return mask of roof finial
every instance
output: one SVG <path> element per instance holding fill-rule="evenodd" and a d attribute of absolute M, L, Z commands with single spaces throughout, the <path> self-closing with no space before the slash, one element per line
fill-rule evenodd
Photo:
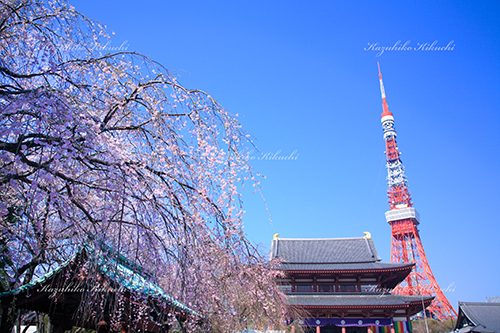
<path fill-rule="evenodd" d="M 276 240 L 278 238 L 279 234 L 280 233 L 275 233 L 273 236 L 273 240 Z"/>

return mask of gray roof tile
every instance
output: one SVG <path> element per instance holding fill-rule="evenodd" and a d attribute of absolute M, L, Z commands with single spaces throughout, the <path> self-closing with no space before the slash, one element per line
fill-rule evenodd
<path fill-rule="evenodd" d="M 389 305 L 404 305 L 413 302 L 422 301 L 422 296 L 411 296 L 382 293 L 375 293 L 365 294 L 361 293 L 345 294 L 341 293 L 337 294 L 311 293 L 295 293 L 293 294 L 287 294 L 288 302 L 289 305 L 311 306 L 345 306 L 349 305 L 358 306 Z M 426 296 L 424 300 L 430 299 L 434 297 Z"/>
<path fill-rule="evenodd" d="M 283 263 L 280 267 L 280 269 L 289 271 L 298 270 L 318 271 L 339 270 L 373 270 L 390 269 L 408 267 L 415 265 L 412 263 L 397 263 L 375 262 L 369 262 L 367 263 L 304 263 L 306 264 L 298 263 Z"/>
<path fill-rule="evenodd" d="M 463 314 L 471 321 L 477 326 L 470 331 L 474 332 L 493 332 L 500 333 L 500 303 L 486 302 L 488 303 L 478 302 L 459 302 L 459 317 Z"/>
<path fill-rule="evenodd" d="M 320 264 L 359 263 L 376 262 L 381 260 L 377 252 L 372 238 L 356 237 L 358 238 L 335 238 L 313 239 L 299 239 L 277 238 L 272 241 L 271 252 L 271 258 L 282 258 L 286 263 Z"/>

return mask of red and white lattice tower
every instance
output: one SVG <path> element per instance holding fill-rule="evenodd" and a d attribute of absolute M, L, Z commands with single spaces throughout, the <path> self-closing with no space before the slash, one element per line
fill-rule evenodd
<path fill-rule="evenodd" d="M 383 111 L 381 119 L 386 147 L 387 167 L 388 197 L 391 210 L 385 213 L 387 222 L 391 225 L 392 232 L 391 251 L 391 263 L 404 263 L 415 262 L 415 268 L 410 274 L 393 292 L 406 295 L 432 295 L 436 297 L 428 309 L 434 318 L 442 321 L 447 319 L 456 317 L 456 313 L 444 295 L 434 277 L 428 262 L 422 245 L 417 226 L 419 225 L 419 215 L 413 206 L 405 174 L 405 170 L 401 160 L 396 140 L 397 133 L 394 127 L 394 118 L 388 107 L 379 65 L 379 75 L 383 106 Z"/>

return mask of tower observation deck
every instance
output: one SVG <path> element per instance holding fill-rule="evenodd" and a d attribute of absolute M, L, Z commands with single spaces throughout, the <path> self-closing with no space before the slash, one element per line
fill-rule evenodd
<path fill-rule="evenodd" d="M 386 147 L 387 167 L 388 198 L 390 209 L 385 215 L 387 221 L 391 226 L 391 263 L 404 263 L 415 262 L 415 268 L 408 276 L 393 292 L 405 295 L 432 295 L 436 297 L 428 309 L 434 318 L 442 321 L 451 318 L 456 318 L 457 314 L 444 295 L 434 277 L 426 257 L 419 234 L 418 226 L 420 222 L 420 217 L 413 205 L 403 164 L 401 160 L 396 140 L 397 135 L 394 125 L 394 118 L 388 107 L 379 65 L 379 77 L 383 106 L 383 112 L 381 116 L 381 120 Z"/>

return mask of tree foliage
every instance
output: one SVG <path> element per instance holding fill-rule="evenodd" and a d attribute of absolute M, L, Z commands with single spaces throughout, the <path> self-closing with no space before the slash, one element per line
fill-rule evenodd
<path fill-rule="evenodd" d="M 456 323 L 456 320 L 451 319 L 441 322 L 437 320 L 433 319 L 426 319 L 427 323 L 424 320 L 413 321 L 412 323 L 413 333 L 427 333 L 427 329 L 429 333 L 445 333 L 453 331 Z"/>
<path fill-rule="evenodd" d="M 11 290 L 52 269 L 73 254 L 83 242 L 97 238 L 153 273 L 155 279 L 174 297 L 204 315 L 211 327 L 218 331 L 239 329 L 252 325 L 281 325 L 284 317 L 283 295 L 273 282 L 277 274 L 245 237 L 242 228 L 242 211 L 238 189 L 244 180 L 255 186 L 257 181 L 244 158 L 246 139 L 236 119 L 204 91 L 184 88 L 173 73 L 149 58 L 134 52 L 105 53 L 99 46 L 109 40 L 108 30 L 99 23 L 85 17 L 64 1 L 0 0 L 0 221 L 2 265 L 0 291 Z"/>

